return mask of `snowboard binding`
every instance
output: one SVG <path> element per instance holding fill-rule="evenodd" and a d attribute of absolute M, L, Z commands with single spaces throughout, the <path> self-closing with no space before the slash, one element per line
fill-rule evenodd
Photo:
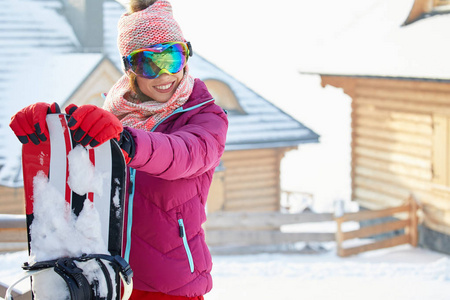
<path fill-rule="evenodd" d="M 81 256 L 72 258 L 66 257 L 53 260 L 38 262 L 31 265 L 25 262 L 22 268 L 26 271 L 26 275 L 21 278 L 8 288 L 5 298 L 7 300 L 13 300 L 11 293 L 12 288 L 18 283 L 27 278 L 44 271 L 48 271 L 52 269 L 65 281 L 70 295 L 70 300 L 109 300 L 113 299 L 112 290 L 113 290 L 111 276 L 104 262 L 102 261 L 107 261 L 119 274 L 123 284 L 124 288 L 122 300 L 128 300 L 131 294 L 133 287 L 132 279 L 133 273 L 128 263 L 119 255 L 113 256 L 102 254 L 85 254 Z M 99 265 L 103 273 L 108 289 L 108 295 L 105 297 L 100 297 L 98 289 L 98 281 L 94 281 L 90 283 L 83 273 L 83 270 L 77 266 L 76 262 L 86 262 L 94 259 Z"/>

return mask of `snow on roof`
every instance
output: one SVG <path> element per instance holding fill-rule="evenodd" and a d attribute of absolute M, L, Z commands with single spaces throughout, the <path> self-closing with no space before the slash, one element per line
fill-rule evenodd
<path fill-rule="evenodd" d="M 104 5 L 104 53 L 84 53 L 68 21 L 64 16 L 62 2 L 58 0 L 3 0 L 0 9 L 0 45 L 0 98 L 0 184 L 13 187 L 22 185 L 20 156 L 21 146 L 8 126 L 10 117 L 23 107 L 36 102 L 56 102 L 63 104 L 73 93 L 102 60 L 107 55 L 117 68 L 121 70 L 121 59 L 116 44 L 118 19 L 125 10 L 123 6 L 116 2 L 105 0 Z M 229 115 L 230 124 L 226 150 L 297 146 L 302 143 L 318 142 L 318 135 L 270 103 L 238 81 L 201 57 L 195 54 L 190 63 L 190 70 L 193 75 L 202 79 L 216 79 L 225 82 L 232 90 L 246 114 L 240 115 Z"/>
<path fill-rule="evenodd" d="M 13 186 L 21 185 L 20 144 L 8 126 L 10 117 L 21 108 L 36 102 L 57 102 L 62 104 L 75 90 L 100 61 L 103 55 L 99 54 L 78 54 L 80 48 L 79 44 L 71 28 L 62 14 L 62 3 L 57 0 L 36 1 L 30 0 L 11 0 L 2 2 L 0 9 L 1 20 L 0 27 L 0 90 L 0 185 Z"/>
<path fill-rule="evenodd" d="M 334 36 L 328 36 L 326 41 L 319 45 L 310 44 L 299 65 L 300 72 L 327 75 L 366 76 L 404 78 L 412 78 L 434 80 L 450 80 L 450 61 L 447 56 L 450 51 L 450 39 L 448 33 L 450 26 L 450 14 L 436 15 L 432 17 L 423 19 L 407 26 L 401 26 L 408 15 L 414 0 L 372 0 L 372 8 L 367 10 L 362 14 L 355 15 L 349 26 Z"/>

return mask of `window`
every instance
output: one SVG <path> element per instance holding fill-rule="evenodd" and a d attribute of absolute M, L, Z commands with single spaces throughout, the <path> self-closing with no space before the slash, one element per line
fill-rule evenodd
<path fill-rule="evenodd" d="M 229 86 L 225 83 L 221 81 L 212 79 L 204 80 L 204 81 L 207 86 L 209 91 L 214 98 L 217 104 L 227 111 L 228 113 L 233 114 L 245 114 L 245 112 L 240 105 L 234 93 Z"/>
<path fill-rule="evenodd" d="M 450 187 L 450 116 L 436 115 L 433 118 L 433 151 L 432 153 L 433 157 L 432 161 L 433 181 L 434 183 L 448 187 Z"/>

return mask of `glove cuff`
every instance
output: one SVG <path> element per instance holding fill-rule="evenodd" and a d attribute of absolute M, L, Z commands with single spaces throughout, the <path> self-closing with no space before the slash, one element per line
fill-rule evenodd
<path fill-rule="evenodd" d="M 134 139 L 131 134 L 130 132 L 125 129 L 124 129 L 121 134 L 120 138 L 119 145 L 124 152 L 128 155 L 127 164 L 134 158 L 135 154 L 135 146 Z"/>

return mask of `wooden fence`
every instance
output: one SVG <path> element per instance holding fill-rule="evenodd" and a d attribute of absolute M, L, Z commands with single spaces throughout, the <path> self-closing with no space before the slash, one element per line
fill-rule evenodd
<path fill-rule="evenodd" d="M 0 216 L 0 252 L 10 252 L 23 250 L 27 250 L 27 236 L 25 215 L 18 215 L 13 217 L 7 216 Z"/>
<path fill-rule="evenodd" d="M 367 251 L 408 243 L 416 247 L 418 238 L 417 233 L 417 204 L 411 196 L 407 204 L 397 207 L 373 211 L 363 211 L 352 213 L 347 213 L 337 218 L 331 213 L 315 213 L 308 211 L 300 213 L 260 212 L 217 212 L 208 215 L 208 220 L 205 225 L 207 242 L 209 246 L 244 246 L 290 244 L 298 242 L 322 242 L 337 241 L 337 255 L 342 256 L 347 256 Z M 0 216 L 0 252 L 9 252 L 27 249 L 27 241 L 25 217 L 5 218 Z M 336 232 L 284 232 L 280 230 L 283 225 L 324 222 L 335 221 L 337 226 Z M 344 232 L 342 228 L 344 222 L 356 222 L 392 216 L 399 217 L 392 221 L 365 227 L 356 230 Z M 347 241 L 366 238 L 375 235 L 393 231 L 404 229 L 405 234 L 352 247 L 344 247 Z"/>
<path fill-rule="evenodd" d="M 397 207 L 390 208 L 382 210 L 362 211 L 354 213 L 348 213 L 336 218 L 337 228 L 336 236 L 337 248 L 337 254 L 342 257 L 353 255 L 368 251 L 391 247 L 408 243 L 415 247 L 417 246 L 418 238 L 418 224 L 417 211 L 418 207 L 415 200 L 411 195 L 407 204 Z M 344 247 L 344 242 L 350 240 L 367 238 L 376 235 L 394 231 L 404 229 L 404 233 L 393 237 L 380 240 L 375 240 L 362 245 L 348 247 Z M 387 217 L 395 217 L 390 221 L 370 226 L 366 226 L 356 230 L 344 232 L 342 228 L 343 223 L 351 221 L 357 222 L 382 218 Z"/>
<path fill-rule="evenodd" d="M 307 212 L 291 214 L 287 214 L 278 212 L 255 212 L 251 213 L 241 212 L 218 212 L 209 215 L 206 224 L 206 237 L 207 243 L 211 248 L 223 246 L 232 247 L 240 247 L 241 251 L 251 250 L 251 246 L 264 246 L 284 244 L 291 244 L 299 242 L 327 242 L 336 240 L 334 232 L 281 232 L 280 227 L 284 225 L 331 221 L 333 221 L 335 216 L 331 213 L 318 214 L 311 212 Z"/>

